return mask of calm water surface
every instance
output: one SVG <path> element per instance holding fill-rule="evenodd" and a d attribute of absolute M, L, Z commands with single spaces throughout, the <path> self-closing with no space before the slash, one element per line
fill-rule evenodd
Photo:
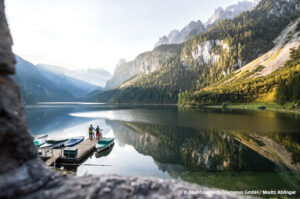
<path fill-rule="evenodd" d="M 300 191 L 300 115 L 279 113 L 263 111 L 240 111 L 208 110 L 188 110 L 170 106 L 115 106 L 102 104 L 84 103 L 42 103 L 37 105 L 26 105 L 25 112 L 28 124 L 33 134 L 47 134 L 51 137 L 66 137 L 83 136 L 88 137 L 88 128 L 89 124 L 98 125 L 104 130 L 104 137 L 115 137 L 115 143 L 112 149 L 99 153 L 94 153 L 84 161 L 81 166 L 70 168 L 60 167 L 59 169 L 70 170 L 78 176 L 89 174 L 103 174 L 114 173 L 122 175 L 169 178 L 191 182 L 210 187 L 214 187 L 231 190 L 260 189 L 283 189 Z"/>

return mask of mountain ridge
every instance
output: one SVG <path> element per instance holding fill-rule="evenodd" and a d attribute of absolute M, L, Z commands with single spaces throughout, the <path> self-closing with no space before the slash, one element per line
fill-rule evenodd
<path fill-rule="evenodd" d="M 136 57 L 133 61 L 126 62 L 125 60 L 121 60 L 117 66 L 113 76 L 111 80 L 107 81 L 105 88 L 106 90 L 113 89 L 117 87 L 122 83 L 137 75 L 142 73 L 145 74 L 149 74 L 157 70 L 163 62 L 164 60 L 177 54 L 178 54 L 181 49 L 182 45 L 178 44 L 174 44 L 170 45 L 164 45 L 156 47 L 153 51 L 150 51 L 142 53 Z"/>
<path fill-rule="evenodd" d="M 290 22 L 299 18 L 296 1 L 264 0 L 258 4 L 254 10 L 245 12 L 232 19 L 223 20 L 205 32 L 184 43 L 179 54 L 176 54 L 172 57 L 167 58 L 157 70 L 147 75 L 141 74 L 125 86 L 122 86 L 111 91 L 107 91 L 101 94 L 101 99 L 111 102 L 130 102 L 153 103 L 177 103 L 177 98 L 179 93 L 197 91 L 230 77 L 234 72 L 264 54 L 274 47 L 273 40 L 277 38 L 286 28 Z"/>
<path fill-rule="evenodd" d="M 248 10 L 252 10 L 259 2 L 261 0 L 256 0 L 250 1 L 245 0 L 229 6 L 224 9 L 221 7 L 217 8 L 209 19 L 203 24 L 203 22 L 199 20 L 195 21 L 191 21 L 190 23 L 180 30 L 175 29 L 173 30 L 166 36 L 161 37 L 157 43 L 156 41 L 155 47 L 160 46 L 158 45 L 173 44 L 178 44 L 186 41 L 194 36 L 195 36 L 203 32 L 218 22 L 224 19 L 231 19 L 241 13 Z"/>
<path fill-rule="evenodd" d="M 41 64 L 37 64 L 37 66 L 44 68 L 47 70 L 51 71 L 54 73 L 63 75 L 68 76 L 72 78 L 77 79 L 88 84 L 91 84 L 98 87 L 104 87 L 107 80 L 109 80 L 112 76 L 109 72 L 103 69 L 94 69 L 80 70 L 74 71 L 76 70 L 70 70 L 61 66 L 53 65 L 49 64 L 45 64 L 39 63 Z"/>
<path fill-rule="evenodd" d="M 123 60 L 116 65 L 115 71 L 111 80 L 107 81 L 105 88 L 107 90 L 116 88 L 126 81 L 137 75 L 141 73 L 149 74 L 149 72 L 153 72 L 159 68 L 159 65 L 156 64 L 149 68 L 153 68 L 150 70 L 145 70 L 145 64 L 138 65 L 139 63 L 138 59 L 146 53 L 141 53 L 143 54 L 138 55 L 136 59 L 127 62 Z M 165 37 L 160 38 L 160 42 L 156 43 L 155 47 L 153 51 L 160 46 L 171 45 L 180 45 L 187 40 L 201 33 L 206 31 L 209 27 L 205 27 L 203 23 L 199 20 L 197 21 L 192 21 L 181 30 L 174 30 L 169 33 L 168 37 L 164 36 Z M 223 14 L 222 16 L 218 16 L 213 22 L 211 18 L 211 23 L 222 20 L 223 19 L 232 17 L 240 13 L 245 10 L 253 9 L 254 5 L 259 1 L 254 0 L 254 2 L 245 1 L 229 6 L 227 12 L 226 10 L 222 12 Z M 144 58 L 150 60 L 153 55 L 149 57 L 144 56 Z M 163 58 L 164 60 L 170 56 L 167 56 Z M 235 12 L 231 11 L 231 9 L 235 9 Z M 160 61 L 156 63 L 163 63 Z M 210 24 L 210 27 L 214 25 Z M 123 68 L 127 68 L 126 70 Z M 237 8 L 242 7 L 239 9 Z M 230 13 L 232 14 L 225 14 Z M 160 60 L 162 59 L 158 58 Z"/>
<path fill-rule="evenodd" d="M 15 56 L 17 61 L 16 68 L 16 73 L 13 77 L 16 81 L 19 87 L 22 94 L 23 100 L 26 103 L 30 103 L 40 101 L 70 101 L 79 100 L 87 95 L 88 93 L 98 89 L 98 93 L 101 88 L 68 76 L 61 72 L 54 70 L 50 70 L 49 68 L 40 66 L 41 65 L 35 65 L 16 55 Z"/>

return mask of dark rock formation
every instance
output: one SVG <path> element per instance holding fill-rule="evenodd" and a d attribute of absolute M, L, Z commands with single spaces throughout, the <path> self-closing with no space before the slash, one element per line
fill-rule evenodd
<path fill-rule="evenodd" d="M 20 101 L 20 96 L 18 88 L 12 79 L 7 75 L 14 73 L 15 69 L 14 68 L 15 59 L 11 50 L 12 40 L 5 17 L 4 10 L 4 0 L 0 1 L 0 147 L 1 145 L 0 154 L 0 174 L 17 167 L 23 164 L 23 163 L 36 157 L 36 150 L 32 144 L 32 140 L 29 134 L 26 126 L 24 120 L 22 108 Z"/>
<path fill-rule="evenodd" d="M 11 50 L 12 43 L 13 43 L 7 23 L 5 16 L 4 7 L 4 2 L 2 1 L 0 1 L 0 48 L 0 73 L 9 74 L 13 74 L 15 71 L 14 67 L 15 61 L 14 56 Z"/>
<path fill-rule="evenodd" d="M 0 191 L 0 198 L 53 198 L 57 199 L 62 198 L 128 198 L 195 198 L 199 197 L 204 198 L 237 198 L 236 196 L 222 195 L 217 195 L 213 194 L 209 195 L 189 195 L 184 193 L 187 190 L 201 191 L 209 189 L 194 185 L 167 180 L 157 179 L 127 177 L 123 177 L 112 175 L 75 177 L 61 174 L 48 169 L 37 156 L 37 152 L 32 142 L 32 138 L 27 128 L 23 114 L 19 91 L 15 83 L 8 75 L 13 73 L 15 60 L 11 50 L 12 41 L 4 14 L 4 0 L 0 0 L 0 100 Z"/>

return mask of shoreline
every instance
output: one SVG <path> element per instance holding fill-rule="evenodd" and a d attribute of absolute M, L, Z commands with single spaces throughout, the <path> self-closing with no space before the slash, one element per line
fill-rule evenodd
<path fill-rule="evenodd" d="M 206 108 L 212 108 L 221 109 L 244 110 L 248 110 L 265 111 L 270 111 L 284 113 L 289 113 L 300 114 L 300 109 L 290 109 L 284 108 L 277 104 L 259 103 L 242 103 L 240 104 L 229 104 L 224 107 L 223 105 L 205 105 L 201 107 Z M 260 109 L 259 107 L 264 107 L 264 109 Z"/>
<path fill-rule="evenodd" d="M 285 108 L 277 104 L 273 103 L 236 103 L 221 105 L 214 105 L 182 104 L 161 104 L 153 103 L 155 104 L 147 103 L 109 103 L 89 102 L 37 102 L 33 104 L 25 104 L 25 108 L 26 106 L 39 105 L 52 105 L 56 104 L 63 105 L 92 105 L 99 104 L 104 105 L 102 104 L 113 105 L 119 105 L 152 106 L 163 106 L 176 107 L 190 109 L 207 108 L 211 109 L 238 110 L 245 110 L 266 111 L 271 111 L 283 113 L 289 113 L 300 114 L 300 108 L 292 109 Z"/>

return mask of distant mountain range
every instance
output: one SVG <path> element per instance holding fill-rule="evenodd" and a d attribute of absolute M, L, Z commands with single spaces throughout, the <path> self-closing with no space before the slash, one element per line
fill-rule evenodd
<path fill-rule="evenodd" d="M 16 73 L 13 77 L 16 81 L 20 89 L 22 96 L 23 102 L 28 103 L 42 101 L 70 101 L 79 100 L 84 97 L 89 93 L 96 90 L 100 93 L 103 89 L 103 88 L 85 81 L 79 80 L 85 78 L 89 80 L 94 78 L 95 82 L 98 77 L 100 83 L 96 82 L 100 85 L 102 80 L 104 82 L 104 77 L 109 79 L 110 75 L 107 71 L 96 71 L 74 72 L 65 69 L 61 67 L 42 64 L 36 65 L 33 64 L 16 55 Z"/>
<path fill-rule="evenodd" d="M 80 80 L 89 84 L 95 85 L 99 87 L 104 87 L 107 81 L 107 80 L 111 79 L 112 75 L 107 71 L 103 69 L 91 69 L 75 71 L 76 70 L 70 70 L 66 68 L 59 66 L 52 65 L 46 64 L 37 64 L 37 66 L 44 68 L 55 73 L 62 74 L 67 76 L 72 77 L 77 80 Z"/>
<path fill-rule="evenodd" d="M 161 37 L 157 43 L 156 42 L 155 47 L 165 44 L 178 44 L 183 42 L 203 32 L 213 25 L 220 21 L 224 19 L 231 19 L 243 12 L 245 11 L 252 10 L 257 4 L 261 0 L 255 0 L 249 1 L 243 1 L 233 5 L 228 6 L 225 10 L 221 7 L 217 8 L 213 14 L 204 25 L 200 20 L 196 21 L 192 21 L 182 29 L 180 30 L 173 30 L 166 36 Z"/>

